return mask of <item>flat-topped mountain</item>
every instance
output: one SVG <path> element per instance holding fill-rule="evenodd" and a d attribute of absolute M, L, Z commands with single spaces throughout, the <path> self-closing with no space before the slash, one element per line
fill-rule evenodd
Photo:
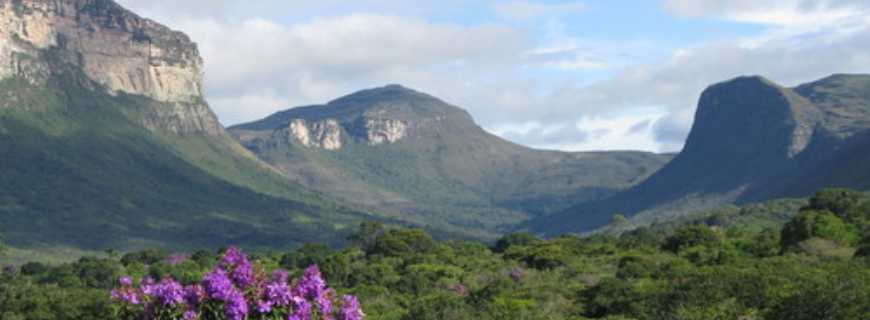
<path fill-rule="evenodd" d="M 530 217 L 545 215 L 576 203 L 602 198 L 640 182 L 663 165 L 672 156 L 638 152 L 599 152 L 575 153 L 535 150 L 514 144 L 488 133 L 477 125 L 466 111 L 429 95 L 397 85 L 391 85 L 350 94 L 323 105 L 294 108 L 274 114 L 262 120 L 232 127 L 228 130 L 259 157 L 308 187 L 384 213 L 389 216 L 409 217 L 425 225 L 444 224 L 470 232 L 475 229 L 503 231 Z"/>
<path fill-rule="evenodd" d="M 334 242 L 341 239 L 341 230 L 371 216 L 345 208 L 284 178 L 279 172 L 259 160 L 227 135 L 204 99 L 202 88 L 202 60 L 194 43 L 187 36 L 130 12 L 110 0 L 0 0 L 0 153 L 0 228 L 7 242 L 16 248 L 71 248 L 97 250 L 160 246 L 176 248 L 211 247 L 235 243 L 252 246 L 291 246 L 310 241 Z"/>
<path fill-rule="evenodd" d="M 110 0 L 24 0 L 20 1 L 0 0 L 0 79 L 15 77 L 26 79 L 33 84 L 43 83 L 62 70 L 72 68 L 105 89 L 111 95 L 127 94 L 148 97 L 154 101 L 139 120 L 148 128 L 180 133 L 202 132 L 218 136 L 222 131 L 216 117 L 204 102 L 202 89 L 203 63 L 196 46 L 187 36 L 148 19 L 141 18 Z"/>
<path fill-rule="evenodd" d="M 614 213 L 637 215 L 636 220 L 648 222 L 693 210 L 703 209 L 728 203 L 746 203 L 781 197 L 804 197 L 823 187 L 848 187 L 862 189 L 870 187 L 868 180 L 860 178 L 870 176 L 870 166 L 859 164 L 870 155 L 870 145 L 867 138 L 870 133 L 870 75 L 835 75 L 818 81 L 793 88 L 785 88 L 761 77 L 742 77 L 711 86 L 701 96 L 694 124 L 684 149 L 673 161 L 641 184 L 609 199 L 579 205 L 562 213 L 541 219 L 532 223 L 536 230 L 554 233 L 569 231 L 588 231 L 606 224 Z"/>

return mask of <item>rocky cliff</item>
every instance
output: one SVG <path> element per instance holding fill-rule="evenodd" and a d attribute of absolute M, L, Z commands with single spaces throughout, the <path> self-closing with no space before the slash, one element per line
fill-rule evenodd
<path fill-rule="evenodd" d="M 506 141 L 488 133 L 478 126 L 466 111 L 427 94 L 397 85 L 364 90 L 336 99 L 324 105 L 301 107 L 277 113 L 259 121 L 232 127 L 228 130 L 253 152 L 291 177 L 314 189 L 375 210 L 432 226 L 491 232 L 536 215 L 541 215 L 584 200 L 600 198 L 639 182 L 663 165 L 672 156 L 635 152 L 591 153 L 569 153 L 529 149 Z"/>
<path fill-rule="evenodd" d="M 532 226 L 537 230 L 554 234 L 576 231 L 588 231 L 608 223 L 615 212 L 635 216 L 635 222 L 647 223 L 694 211 L 708 209 L 730 203 L 742 204 L 784 197 L 804 197 L 823 187 L 867 188 L 868 183 L 861 178 L 870 176 L 870 167 L 857 164 L 870 155 L 866 149 L 870 127 L 870 75 L 835 75 L 794 88 L 786 88 L 761 77 L 741 77 L 710 86 L 701 94 L 694 124 L 684 149 L 675 159 L 644 182 L 609 199 L 582 204 L 556 215 L 533 221 Z"/>
<path fill-rule="evenodd" d="M 204 101 L 202 89 L 203 63 L 196 46 L 186 35 L 169 29 L 151 20 L 139 17 L 110 0 L 0 0 L 0 78 L 19 77 L 34 83 L 44 82 L 62 72 L 81 72 L 86 78 L 114 95 L 126 94 L 147 97 L 155 102 L 139 121 L 147 128 L 181 134 L 192 133 L 220 134 L 222 129 L 215 116 Z"/>
<path fill-rule="evenodd" d="M 322 148 L 328 150 L 339 150 L 342 146 L 340 124 L 334 119 L 328 119 L 316 122 L 310 124 L 303 119 L 292 119 L 288 127 L 276 131 L 275 134 L 284 138 L 287 143 L 297 142 L 306 147 L 311 147 Z"/>
<path fill-rule="evenodd" d="M 375 217 L 343 209 L 341 205 L 293 183 L 258 159 L 226 134 L 202 98 L 202 63 L 195 45 L 184 35 L 137 16 L 108 0 L 0 0 L 0 189 L 0 220 L 5 244 L 18 248 L 78 248 L 97 251 L 112 247 L 125 252 L 146 246 L 186 251 L 198 247 L 216 247 L 230 243 L 246 246 L 296 246 L 309 241 L 337 242 L 343 239 L 344 229 Z"/>

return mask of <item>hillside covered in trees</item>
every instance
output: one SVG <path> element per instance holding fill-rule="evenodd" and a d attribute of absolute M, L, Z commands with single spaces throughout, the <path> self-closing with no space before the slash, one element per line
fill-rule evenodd
<path fill-rule="evenodd" d="M 588 237 L 564 236 L 546 241 L 524 233 L 506 235 L 493 244 L 461 241 L 439 242 L 420 229 L 386 229 L 378 223 L 363 223 L 350 240 L 354 245 L 338 250 L 320 244 L 309 244 L 292 251 L 259 252 L 250 256 L 257 268 L 269 271 L 285 268 L 298 278 L 309 265 L 319 265 L 327 282 L 341 294 L 357 294 L 368 319 L 796 319 L 867 319 L 870 315 L 870 199 L 862 193 L 841 189 L 823 190 L 802 204 L 798 213 L 787 213 L 792 206 L 777 202 L 735 210 L 724 210 L 698 215 L 679 224 L 656 225 L 614 235 L 601 234 Z M 120 255 L 113 252 L 98 258 L 85 258 L 73 263 L 54 265 L 31 263 L 5 269 L 0 280 L 0 307 L 2 319 L 100 319 L 116 317 L 117 305 L 107 294 L 121 276 L 130 274 L 137 282 L 146 277 L 176 279 L 182 283 L 196 282 L 218 263 L 219 254 L 205 250 L 183 255 L 149 250 Z"/>

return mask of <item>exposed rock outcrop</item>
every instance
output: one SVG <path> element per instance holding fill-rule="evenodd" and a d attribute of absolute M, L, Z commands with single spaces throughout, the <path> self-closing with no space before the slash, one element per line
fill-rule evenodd
<path fill-rule="evenodd" d="M 369 144 L 375 146 L 375 145 L 388 144 L 397 142 L 406 136 L 408 128 L 408 125 L 403 121 L 387 119 L 365 119 L 366 139 Z"/>
<path fill-rule="evenodd" d="M 288 139 L 292 138 L 306 147 L 314 147 L 329 150 L 336 150 L 341 149 L 342 145 L 341 138 L 341 128 L 339 122 L 333 119 L 328 119 L 321 121 L 310 123 L 302 119 L 293 119 L 287 128 L 278 131 L 278 134 Z"/>
<path fill-rule="evenodd" d="M 0 0 L 0 78 L 19 77 L 35 82 L 44 81 L 54 73 L 65 69 L 57 67 L 58 63 L 71 65 L 113 95 L 124 94 L 139 95 L 155 100 L 154 109 L 142 121 L 144 126 L 150 129 L 181 133 L 203 132 L 209 134 L 220 134 L 222 129 L 216 118 L 204 101 L 202 87 L 203 63 L 196 46 L 185 34 L 171 30 L 153 21 L 139 17 L 110 0 Z M 54 61 L 53 56 L 73 57 Z"/>
<path fill-rule="evenodd" d="M 810 102 L 790 89 L 779 86 L 761 77 L 742 77 L 712 86 L 702 93 L 696 115 L 694 126 L 681 157 L 701 157 L 695 160 L 711 159 L 724 160 L 729 159 L 742 162 L 755 161 L 754 165 L 767 165 L 794 157 L 803 151 L 808 145 L 815 129 L 821 118 L 821 112 Z"/>
<path fill-rule="evenodd" d="M 530 149 L 504 140 L 483 130 L 466 111 L 430 95 L 397 85 L 362 90 L 333 100 L 326 104 L 304 106 L 275 113 L 261 120 L 228 128 L 230 132 L 262 159 L 303 185 L 362 207 L 430 225 L 449 225 L 452 230 L 506 230 L 513 224 L 533 216 L 549 214 L 590 199 L 600 199 L 639 182 L 663 166 L 673 156 L 636 152 L 608 152 L 568 153 Z M 341 149 L 326 150 L 330 141 L 341 142 Z"/>

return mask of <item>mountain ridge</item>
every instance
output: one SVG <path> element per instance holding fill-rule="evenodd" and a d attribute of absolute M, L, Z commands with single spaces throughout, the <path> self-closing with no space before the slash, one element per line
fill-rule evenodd
<path fill-rule="evenodd" d="M 532 215 L 542 215 L 563 203 L 604 196 L 638 182 L 669 160 L 671 156 L 640 152 L 602 152 L 574 153 L 531 149 L 497 137 L 477 125 L 467 111 L 427 94 L 396 84 L 355 92 L 321 105 L 299 107 L 275 113 L 261 120 L 228 128 L 230 132 L 255 154 L 305 185 L 325 193 L 343 195 L 344 200 L 372 206 L 373 210 L 388 211 L 395 215 L 417 216 L 425 223 L 431 223 L 427 215 L 448 215 L 452 226 L 483 225 L 489 230 L 508 230 L 510 223 L 521 221 Z M 457 210 L 472 218 L 458 216 Z"/>
<path fill-rule="evenodd" d="M 0 148 L 5 156 L 0 159 L 0 225 L 8 243 L 19 248 L 47 248 L 71 246 L 83 250 L 130 249 L 146 247 L 185 248 L 222 246 L 232 243 L 255 247 L 296 246 L 309 241 L 341 243 L 343 230 L 363 220 L 378 219 L 364 212 L 350 209 L 325 196 L 286 179 L 279 172 L 250 153 L 227 134 L 208 105 L 202 93 L 202 59 L 195 44 L 184 34 L 138 16 L 109 0 L 81 0 L 59 1 L 37 0 L 0 0 Z"/>
<path fill-rule="evenodd" d="M 870 132 L 870 75 L 833 75 L 817 81 L 791 88 L 784 87 L 762 77 L 740 77 L 710 86 L 701 94 L 696 118 L 684 149 L 675 159 L 642 183 L 608 199 L 582 204 L 555 215 L 532 221 L 528 227 L 549 234 L 568 232 L 587 232 L 610 223 L 610 216 L 618 213 L 634 216 L 637 221 L 648 223 L 682 214 L 689 210 L 707 209 L 724 204 L 742 204 L 784 197 L 801 197 L 823 187 L 850 187 L 861 188 L 867 185 L 853 179 L 815 177 L 807 172 L 823 175 L 835 175 L 838 169 L 834 163 L 848 163 L 839 153 L 844 147 L 860 158 L 860 134 Z M 849 94 L 843 95 L 840 90 L 845 82 L 858 84 Z M 853 165 L 853 174 L 862 175 L 866 170 Z M 819 89 L 829 94 L 818 94 Z"/>

